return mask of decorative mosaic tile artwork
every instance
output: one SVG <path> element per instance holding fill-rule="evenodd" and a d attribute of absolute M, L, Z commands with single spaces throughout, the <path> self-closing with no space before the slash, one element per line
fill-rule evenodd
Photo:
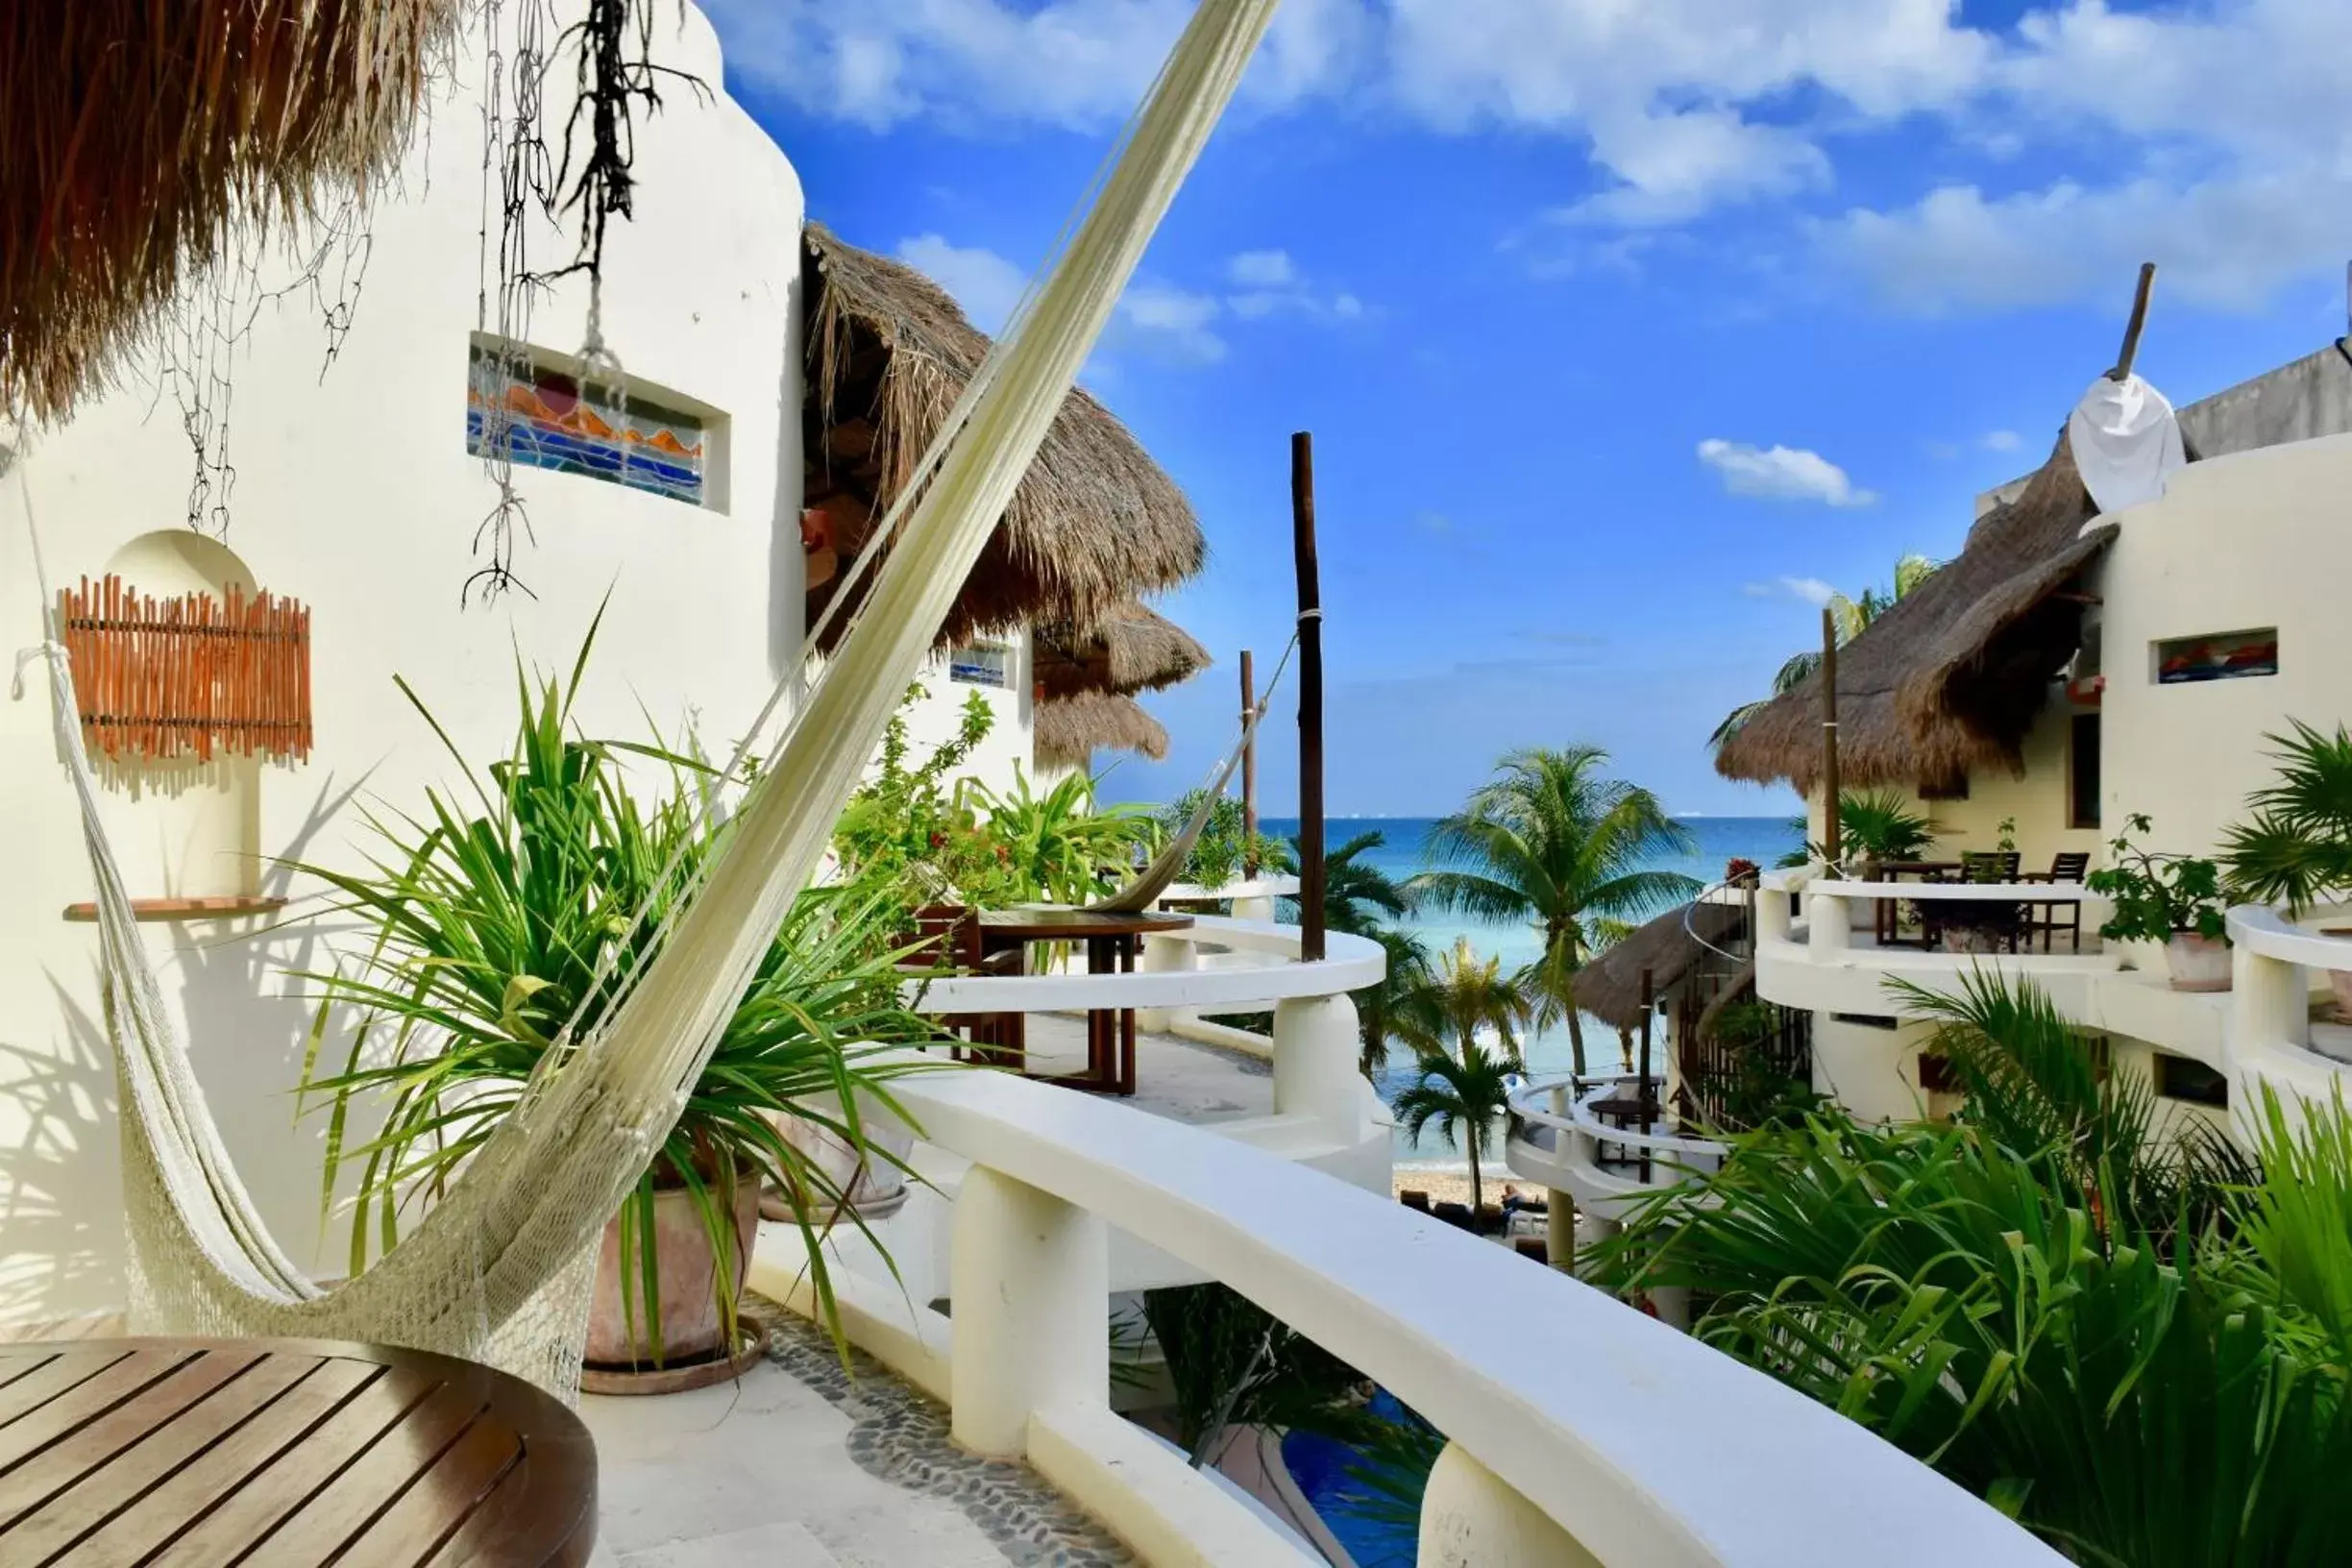
<path fill-rule="evenodd" d="M 501 439 L 493 425 L 502 420 L 505 450 L 513 463 L 593 477 L 698 505 L 704 501 L 706 432 L 699 418 L 659 404 L 637 392 L 590 383 L 522 358 L 504 357 L 478 343 L 474 348 L 468 385 L 467 444 L 469 453 L 482 456 Z"/>

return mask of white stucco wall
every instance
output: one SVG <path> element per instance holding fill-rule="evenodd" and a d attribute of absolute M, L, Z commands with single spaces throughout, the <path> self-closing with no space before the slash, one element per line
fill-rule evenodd
<path fill-rule="evenodd" d="M 977 692 L 995 714 L 990 733 L 969 758 L 958 776 L 974 778 L 999 793 L 1011 789 L 1017 769 L 1038 783 L 1032 761 L 1033 689 L 1030 638 L 1025 632 L 984 639 L 1006 649 L 1006 681 L 1001 688 L 952 680 L 948 654 L 934 655 L 919 678 L 924 697 L 904 709 L 913 757 L 919 762 L 959 733 L 965 702 Z"/>
<path fill-rule="evenodd" d="M 2155 845 L 2175 851 L 2211 852 L 2229 825 L 2242 819 L 2244 798 L 2275 772 L 2265 737 L 2298 718 L 2325 731 L 2352 717 L 2352 623 L 2343 589 L 2352 576 L 2352 434 L 2252 451 L 2191 465 L 2173 478 L 2164 499 L 2119 515 L 2122 534 L 2109 552 L 2096 589 L 2102 594 L 2106 816 L 2115 824 L 2134 811 L 2153 818 Z M 2279 674 L 2163 687 L 2155 682 L 2151 647 L 2161 640 L 2269 626 L 2280 630 Z"/>
<path fill-rule="evenodd" d="M 368 838 L 353 808 L 371 799 L 405 806 L 456 771 L 392 685 L 404 674 L 475 758 L 502 751 L 515 720 L 514 661 L 567 666 L 602 597 L 611 599 L 578 714 L 590 733 L 641 736 L 641 706 L 666 727 L 694 723 L 713 749 L 733 743 L 800 643 L 800 434 L 796 323 L 802 191 L 780 150 L 723 90 L 717 39 L 698 12 L 661 7 L 655 56 L 708 84 L 708 103 L 677 84 L 636 127 L 637 221 L 613 223 L 606 255 L 604 334 L 628 371 L 727 414 L 725 510 L 697 507 L 595 479 L 517 468 L 537 538 L 519 544 L 516 568 L 534 594 L 461 609 L 477 529 L 495 493 L 463 439 L 469 336 L 476 327 L 482 156 L 476 56 L 461 60 L 402 182 L 374 213 L 373 249 L 350 338 L 322 379 L 323 333 L 305 302 L 263 310 L 233 368 L 232 519 L 223 542 L 259 584 L 312 607 L 316 747 L 306 766 L 262 769 L 253 841 L 264 856 L 350 862 Z M 0 705 L 0 799 L 7 800 L 6 898 L 0 901 L 0 1321 L 57 1317 L 119 1302 L 119 1243 L 110 1060 L 98 1031 L 92 927 L 59 919 L 89 883 L 39 681 Z M 240 1167 L 279 1236 L 301 1258 L 319 1240 L 320 1124 L 295 1125 L 292 1099 L 307 1015 L 282 971 L 322 962 L 314 935 L 252 938 L 257 921 L 144 926 L 192 1034 L 194 1062 Z M 97 575 L 140 535 L 183 528 L 191 460 L 173 405 L 135 384 L 92 403 L 69 427 L 36 435 L 27 470 L 54 578 Z M 170 815 L 195 806 L 118 795 L 108 802 L 135 896 L 170 891 L 162 846 Z M 12 482 L 0 530 L 0 650 L 37 642 L 39 606 Z M 531 341 L 569 354 L 582 342 L 586 284 L 573 278 L 537 304 Z M 571 255 L 571 233 L 543 223 L 530 244 L 543 266 Z M 322 1267 L 340 1271 L 339 1223 L 317 1253 Z M 266 863 L 257 873 L 270 891 L 306 892 Z M 566 106 L 551 89 L 547 120 L 556 140 Z"/>

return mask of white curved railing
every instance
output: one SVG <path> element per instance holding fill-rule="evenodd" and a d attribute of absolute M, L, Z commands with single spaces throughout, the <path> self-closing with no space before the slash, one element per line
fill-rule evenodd
<path fill-rule="evenodd" d="M 1384 973 L 1385 952 L 1376 942 L 1342 932 L 1328 932 L 1325 959 L 1311 964 L 1301 962 L 1303 932 L 1295 925 L 1199 915 L 1185 930 L 1148 935 L 1142 968 L 1132 974 L 1052 973 L 942 977 L 921 983 L 919 1007 L 930 1014 L 1064 1011 L 1101 1008 L 1239 1007 L 1289 999 L 1337 995 L 1377 984 Z M 1225 950 L 1214 968 L 1171 961 L 1206 944 Z"/>
<path fill-rule="evenodd" d="M 2328 1098 L 2339 1092 L 2352 1065 L 2352 1029 L 2340 1024 L 2314 1024 L 2311 999 L 2316 975 L 2352 968 L 2352 941 L 2324 935 L 2315 928 L 2318 920 L 2346 919 L 2348 911 L 2318 912 L 2308 922 L 2297 922 L 2271 909 L 2244 905 L 2228 912 L 2228 934 L 2234 947 L 2233 981 L 2223 1066 L 2232 1078 L 2251 1074 L 2288 1092 L 2289 1097 Z"/>
<path fill-rule="evenodd" d="M 1109 1409 L 1106 1237 L 1115 1227 L 1224 1283 L 1395 1393 L 1450 1440 L 1423 1504 L 1421 1564 L 1600 1562 L 1617 1568 L 1812 1565 L 1816 1568 L 1994 1568 L 2062 1560 L 2020 1528 L 1948 1481 L 1830 1410 L 1575 1280 L 1420 1213 L 1207 1132 L 998 1073 L 916 1075 L 893 1087 L 932 1145 L 970 1162 L 952 1218 L 952 1320 L 909 1303 L 886 1281 L 839 1277 L 851 1335 L 949 1402 L 957 1442 L 981 1454 L 1025 1458 L 1136 1546 L 1147 1561 L 1300 1568 L 1299 1550 Z M 754 1268 L 754 1287 L 807 1299 L 790 1261 L 796 1241 Z M 1529 1354 L 1531 1342 L 1575 1347 L 1572 1355 Z"/>
<path fill-rule="evenodd" d="M 1706 1173 L 1718 1169 L 1727 1150 L 1720 1141 L 1684 1134 L 1615 1128 L 1601 1119 L 1591 1108 L 1639 1081 L 1639 1074 L 1625 1073 L 1593 1078 L 1556 1078 L 1531 1085 L 1509 1102 L 1514 1123 L 1505 1148 L 1507 1164 L 1516 1176 L 1572 1195 L 1595 1219 L 1615 1220 L 1659 1188 L 1678 1184 L 1692 1172 Z M 1649 1155 L 1648 1173 L 1604 1165 L 1601 1156 L 1604 1145 Z M 1528 1127 L 1547 1129 L 1553 1136 L 1549 1144 L 1522 1133 Z"/>

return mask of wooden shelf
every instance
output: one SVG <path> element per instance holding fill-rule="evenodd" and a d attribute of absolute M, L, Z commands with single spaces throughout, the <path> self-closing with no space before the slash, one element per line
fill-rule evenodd
<path fill-rule="evenodd" d="M 161 897 L 135 899 L 132 904 L 133 917 L 139 921 L 163 921 L 230 919 L 273 914 L 287 907 L 288 899 L 273 896 L 213 896 L 206 897 Z M 66 906 L 62 916 L 67 921 L 95 922 L 98 911 L 94 902 L 83 902 Z"/>

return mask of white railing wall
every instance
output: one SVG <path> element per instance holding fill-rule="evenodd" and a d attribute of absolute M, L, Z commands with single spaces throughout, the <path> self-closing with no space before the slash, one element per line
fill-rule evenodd
<path fill-rule="evenodd" d="M 1224 1283 L 1380 1383 L 1436 1425 L 1450 1442 L 1423 1507 L 1421 1564 L 1601 1564 L 1660 1568 L 1726 1564 L 1943 1568 L 2057 1563 L 2062 1559 L 1978 1500 L 1826 1409 L 1552 1268 L 1269 1153 L 1120 1105 L 992 1072 L 918 1074 L 895 1089 L 929 1142 L 970 1163 L 953 1218 L 952 1320 L 906 1302 L 883 1280 L 843 1279 L 844 1312 L 855 1337 L 950 1402 L 955 1437 L 979 1453 L 1024 1458 L 1157 1563 L 1299 1565 L 1298 1550 L 1176 1458 L 1109 1413 L 1107 1235 L 1122 1229 Z M 796 1241 L 755 1266 L 754 1286 L 807 1301 L 791 1263 Z"/>

